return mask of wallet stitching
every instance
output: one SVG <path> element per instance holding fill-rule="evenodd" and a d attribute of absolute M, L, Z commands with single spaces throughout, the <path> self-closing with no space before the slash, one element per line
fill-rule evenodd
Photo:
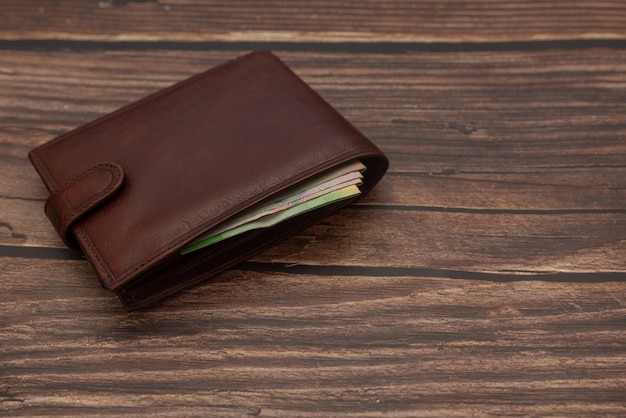
<path fill-rule="evenodd" d="M 57 184 L 47 168 L 47 167 L 37 152 L 31 152 L 32 158 L 38 170 L 45 178 L 45 182 L 49 189 L 56 190 L 57 188 L 56 186 Z"/>
<path fill-rule="evenodd" d="M 64 183 L 53 192 L 49 197 L 46 202 L 44 206 L 44 210 L 47 208 L 49 200 L 52 196 L 60 193 L 68 188 L 68 186 L 75 182 L 79 179 L 85 176 L 89 173 L 95 170 L 104 166 L 111 167 L 111 170 L 109 170 L 114 176 L 113 181 L 104 189 L 96 195 L 98 199 L 100 194 L 108 192 L 106 189 L 116 184 L 119 178 L 119 173 L 117 169 L 111 164 L 107 163 L 102 163 L 85 170 Z M 92 199 L 77 210 L 74 211 L 71 215 L 64 217 L 64 220 L 69 217 L 73 216 L 76 212 L 80 212 L 85 206 L 91 203 L 95 199 L 92 196 Z"/>
<path fill-rule="evenodd" d="M 77 226 L 75 229 L 76 233 L 80 236 L 80 241 L 85 245 L 92 256 L 97 262 L 101 269 L 101 271 L 106 277 L 108 279 L 107 284 L 109 287 L 114 282 L 114 278 L 112 274 L 96 249 L 92 242 L 82 228 Z"/>
<path fill-rule="evenodd" d="M 79 208 L 69 215 L 65 217 L 63 223 L 68 222 L 72 218 L 78 213 L 83 212 L 87 208 L 114 190 L 120 185 L 119 180 L 121 175 L 118 169 L 114 165 L 107 163 L 103 163 L 105 164 L 100 164 L 84 172 L 84 176 L 88 173 L 104 166 L 109 167 L 113 175 L 113 179 L 106 187 L 96 194 Z"/>
<path fill-rule="evenodd" d="M 114 281 L 114 277 L 111 273 L 99 254 L 95 249 L 91 241 L 81 228 L 77 226 L 75 231 L 81 236 L 81 241 L 87 245 L 89 251 L 101 267 L 103 272 L 109 280 L 109 284 Z M 57 183 L 52 176 L 43 160 L 38 153 L 38 151 L 31 152 L 32 160 L 35 164 L 37 169 L 46 178 L 46 183 L 52 190 L 58 190 Z M 115 169 L 114 178 L 111 186 L 117 184 L 120 176 L 119 170 Z M 74 177 L 73 180 L 75 180 L 96 167 L 93 167 Z M 63 188 L 72 181 L 71 180 L 63 184 Z M 114 166 L 108 163 L 104 163 L 100 165 Z M 105 189 L 104 193 L 108 193 L 110 191 Z M 47 206 L 47 200 L 44 209 L 44 213 Z"/>
<path fill-rule="evenodd" d="M 114 175 L 112 182 L 104 189 L 92 198 L 78 210 L 73 213 L 72 216 L 77 213 L 81 212 L 84 208 L 89 206 L 102 197 L 114 190 L 119 186 L 119 180 L 122 173 L 113 165 L 108 163 L 104 163 L 85 171 L 84 174 L 99 167 L 104 166 L 110 167 Z M 76 231 L 80 237 L 81 241 L 85 243 L 94 259 L 96 259 L 103 272 L 109 280 L 109 284 L 114 283 L 114 278 L 97 250 L 88 236 L 84 231 L 82 227 L 76 227 Z"/>
<path fill-rule="evenodd" d="M 119 186 L 120 172 L 116 167 L 108 163 L 101 163 L 84 171 L 80 174 L 67 181 L 56 191 L 50 195 L 44 206 L 44 211 L 46 211 L 49 205 L 51 197 L 65 191 L 68 187 L 79 179 L 98 169 L 108 167 L 110 172 L 113 174 L 113 179 L 106 187 L 94 195 L 81 206 L 62 218 L 59 226 L 61 230 L 63 237 L 67 235 L 67 230 L 73 221 L 75 216 L 91 206 L 103 197 Z"/>

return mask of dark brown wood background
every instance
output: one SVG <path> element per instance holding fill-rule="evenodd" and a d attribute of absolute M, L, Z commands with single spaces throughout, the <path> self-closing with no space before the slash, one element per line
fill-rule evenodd
<path fill-rule="evenodd" d="M 0 13 L 0 412 L 13 416 L 373 416 L 571 415 L 626 416 L 626 3 L 619 1 L 344 1 L 57 1 L 3 0 Z M 213 283 L 188 291 L 148 311 L 127 314 L 112 294 L 102 289 L 86 260 L 63 246 L 42 212 L 47 192 L 26 158 L 27 151 L 70 129 L 193 74 L 255 49 L 271 49 L 389 155 L 390 172 L 369 196 L 318 225 L 226 273 Z"/>

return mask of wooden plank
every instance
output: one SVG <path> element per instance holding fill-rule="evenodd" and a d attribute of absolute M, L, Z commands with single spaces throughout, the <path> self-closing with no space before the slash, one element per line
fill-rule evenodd
<path fill-rule="evenodd" d="M 626 212 L 592 213 L 490 213 L 399 208 L 371 208 L 359 205 L 347 209 L 279 245 L 252 259 L 256 261 L 288 264 L 448 269 L 456 271 L 493 272 L 508 275 L 517 273 L 528 274 L 543 274 L 563 271 L 570 272 L 626 272 L 624 254 L 626 247 Z M 0 209 L 7 220 L 0 223 L 0 245 L 61 248 L 63 245 L 43 214 L 41 202 L 0 200 Z"/>
<path fill-rule="evenodd" d="M 397 54 L 392 67 L 378 55 L 354 55 L 349 59 L 330 53 L 283 53 L 285 59 L 313 86 L 388 153 L 392 169 L 378 188 L 355 207 L 254 260 L 273 263 L 424 267 L 470 271 L 525 272 L 586 271 L 624 272 L 624 258 L 626 194 L 626 142 L 623 138 L 626 92 L 618 72 L 626 69 L 626 54 L 612 49 L 591 49 L 574 56 L 563 51 Z M 230 58 L 235 53 L 162 52 L 81 52 L 81 66 L 73 66 L 77 52 L 56 50 L 46 54 L 47 66 L 38 68 L 39 53 L 11 51 L 4 60 L 0 114 L 8 123 L 0 126 L 0 155 L 4 169 L 0 207 L 3 244 L 58 248 L 62 245 L 40 210 L 47 193 L 25 156 L 28 150 L 62 132 L 181 79 Z M 145 68 L 155 68 L 144 78 Z"/>
<path fill-rule="evenodd" d="M 528 1 L 496 2 L 485 0 L 440 2 L 435 0 L 407 1 L 350 0 L 337 3 L 322 1 L 217 1 L 180 0 L 167 2 L 119 0 L 39 2 L 34 0 L 3 2 L 3 20 L 0 26 L 0 40 L 41 39 L 127 41 L 159 41 L 298 42 L 494 42 L 582 39 L 626 39 L 626 5 L 619 1 L 566 1 L 532 2 Z"/>
<path fill-rule="evenodd" d="M 479 208 L 564 209 L 623 209 L 623 184 L 626 155 L 625 127 L 626 93 L 620 76 L 626 69 L 626 52 L 610 49 L 586 49 L 583 54 L 570 54 L 567 50 L 398 54 L 391 63 L 379 54 L 340 55 L 329 53 L 279 53 L 295 70 L 390 156 L 394 189 L 405 191 L 410 185 L 425 192 L 419 196 L 400 192 L 384 198 L 393 204 Z M 51 51 L 45 54 L 46 66 L 38 66 L 42 54 L 35 52 L 4 51 L 1 76 L 0 116 L 5 122 L 0 128 L 0 157 L 13 175 L 1 187 L 9 197 L 42 198 L 40 189 L 33 189 L 28 161 L 23 158 L 29 149 L 59 134 L 150 93 L 239 54 L 235 52 L 160 51 L 86 52 Z M 438 198 L 442 186 L 447 192 L 460 191 L 447 204 Z M 472 197 L 459 186 L 446 187 L 450 182 L 478 189 Z M 77 54 L 81 56 L 81 65 L 67 64 L 75 61 Z"/>
<path fill-rule="evenodd" d="M 0 387 L 0 410 L 13 416 L 316 416 L 625 415 L 626 167 L 625 7 L 622 2 L 433 2 L 297 2 L 129 1 L 123 0 L 38 2 L 4 2 L 0 30 Z M 47 193 L 25 156 L 29 149 L 61 133 L 255 47 L 272 46 L 308 82 L 389 154 L 392 170 L 366 199 L 204 285 L 179 295 L 148 311 L 126 313 L 113 295 L 100 287 L 88 262 L 64 248 L 41 211 Z"/>
<path fill-rule="evenodd" d="M 398 54 L 392 66 L 383 62 L 380 55 L 352 55 L 350 60 L 330 53 L 281 53 L 302 76 L 388 153 L 392 169 L 378 188 L 355 207 L 254 259 L 272 263 L 423 267 L 465 271 L 518 272 L 592 271 L 625 272 L 624 245 L 626 238 L 626 142 L 623 138 L 626 91 L 617 72 L 626 70 L 626 54 L 612 49 L 590 49 L 576 56 L 560 51 Z M 29 149 L 62 132 L 231 57 L 234 53 L 162 52 L 81 52 L 81 66 L 73 66 L 77 52 L 56 50 L 46 54 L 47 66 L 38 68 L 39 53 L 10 51 L 3 60 L 2 89 L 6 93 L 0 100 L 0 116 L 9 122 L 0 127 L 0 155 L 6 175 L 0 178 L 1 244 L 59 248 L 63 247 L 41 210 L 47 193 L 25 156 Z"/>
<path fill-rule="evenodd" d="M 91 281 L 88 265 L 81 261 L 29 260 L 27 272 L 21 259 L 3 258 L 3 275 L 21 279 L 0 281 L 0 354 L 2 361 L 0 408 L 16 416 L 105 414 L 208 415 L 349 416 L 388 413 L 403 417 L 424 410 L 434 415 L 465 416 L 472 413 L 511 414 L 623 414 L 626 365 L 623 360 L 626 304 L 623 283 L 496 282 L 417 277 L 320 276 L 232 271 L 222 281 L 190 291 L 151 311 L 126 314 L 109 294 Z"/>

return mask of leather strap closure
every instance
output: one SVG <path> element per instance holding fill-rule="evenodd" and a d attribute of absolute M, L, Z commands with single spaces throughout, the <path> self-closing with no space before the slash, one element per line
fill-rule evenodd
<path fill-rule="evenodd" d="M 62 185 L 49 196 L 45 204 L 45 212 L 61 238 L 68 247 L 78 249 L 78 245 L 70 232 L 73 225 L 93 209 L 107 200 L 120 188 L 123 182 L 123 169 L 116 163 L 102 163 L 92 167 Z"/>

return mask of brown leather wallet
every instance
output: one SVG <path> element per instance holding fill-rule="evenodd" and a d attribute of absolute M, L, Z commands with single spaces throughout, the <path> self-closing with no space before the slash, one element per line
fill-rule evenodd
<path fill-rule="evenodd" d="M 182 256 L 179 250 L 216 225 L 286 189 L 347 162 L 358 160 L 366 166 L 361 191 L 365 194 L 381 179 L 388 167 L 388 160 L 380 150 L 270 52 L 251 53 L 192 77 L 69 132 L 32 150 L 28 155 L 50 193 L 44 211 L 67 246 L 82 250 L 96 271 L 103 286 L 117 293 L 126 309 L 133 310 L 150 305 L 180 290 L 204 281 L 311 225 L 353 201 L 355 197 L 329 204 L 286 220 L 274 226 L 250 231 Z"/>

